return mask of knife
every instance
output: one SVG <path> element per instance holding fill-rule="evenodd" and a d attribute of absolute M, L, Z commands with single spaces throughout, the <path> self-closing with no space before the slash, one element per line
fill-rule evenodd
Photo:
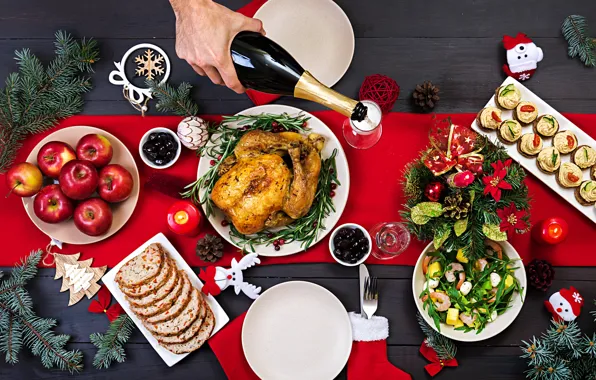
<path fill-rule="evenodd" d="M 364 299 L 364 293 L 365 279 L 369 277 L 369 273 L 368 270 L 364 264 L 360 264 L 359 269 L 359 289 L 360 299 L 361 315 L 364 317 L 363 303 Z"/>

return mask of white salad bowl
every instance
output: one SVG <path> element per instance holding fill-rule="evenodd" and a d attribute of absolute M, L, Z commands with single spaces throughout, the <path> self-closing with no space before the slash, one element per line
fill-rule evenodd
<path fill-rule="evenodd" d="M 499 334 L 512 324 L 521 311 L 526 294 L 527 286 L 527 281 L 526 274 L 523 262 L 519 261 L 516 269 L 513 273 L 518 280 L 522 289 L 522 294 L 515 292 L 511 300 L 510 308 L 501 315 L 498 316 L 495 321 L 488 323 L 484 329 L 478 334 L 475 330 L 467 332 L 455 330 L 453 326 L 441 323 L 439 331 L 423 306 L 423 302 L 419 297 L 423 290 L 426 279 L 422 271 L 422 264 L 427 252 L 434 250 L 432 241 L 423 251 L 418 259 L 414 269 L 412 284 L 413 297 L 418 310 L 426 322 L 434 329 L 439 332 L 444 336 L 453 340 L 465 342 L 472 342 L 486 340 Z M 512 245 L 508 242 L 499 242 L 503 248 L 503 253 L 511 259 L 520 259 L 519 255 Z"/>

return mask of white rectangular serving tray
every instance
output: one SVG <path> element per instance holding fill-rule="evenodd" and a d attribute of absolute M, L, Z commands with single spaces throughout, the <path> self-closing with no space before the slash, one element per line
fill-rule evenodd
<path fill-rule="evenodd" d="M 510 145 L 502 144 L 506 148 L 509 155 L 529 172 L 539 179 L 587 217 L 596 224 L 596 207 L 592 206 L 583 206 L 576 200 L 574 194 L 576 188 L 565 188 L 557 183 L 555 178 L 555 174 L 547 174 L 541 171 L 537 166 L 535 158 L 528 158 L 521 155 L 517 149 L 517 144 Z M 522 101 L 532 101 L 538 108 L 538 115 L 551 114 L 559 121 L 559 131 L 568 130 L 572 132 L 576 135 L 579 145 L 588 145 L 596 149 L 596 144 L 595 140 L 535 94 L 515 79 L 509 76 L 500 86 L 505 86 L 509 84 L 513 84 L 520 90 Z M 475 119 L 472 124 L 472 128 L 479 133 L 488 137 L 493 141 L 497 139 L 496 131 L 487 131 L 480 128 Z M 504 110 L 497 106 L 493 95 L 488 102 L 485 107 L 491 106 L 500 108 L 502 109 L 502 120 L 512 119 L 513 110 Z M 583 170 L 583 180 L 590 180 L 590 168 Z M 552 146 L 552 138 L 543 138 L 543 147 Z M 533 132 L 531 125 L 522 127 L 522 134 Z M 565 155 L 561 155 L 561 163 L 570 161 L 570 154 Z"/>
<path fill-rule="evenodd" d="M 115 277 L 120 268 L 127 262 L 139 254 L 149 245 L 153 243 L 160 243 L 176 263 L 179 268 L 185 271 L 193 286 L 200 290 L 202 287 L 202 283 L 194 272 L 166 237 L 162 233 L 158 233 L 134 251 L 107 273 L 103 276 L 102 281 L 148 341 L 165 363 L 170 367 L 186 357 L 190 353 L 182 354 L 175 354 L 162 347 L 158 342 L 131 310 L 129 305 L 115 280 Z M 218 332 L 221 328 L 229 322 L 229 318 L 223 309 L 215 299 L 210 295 L 205 297 L 215 316 L 216 320 L 216 324 L 211 336 Z"/>

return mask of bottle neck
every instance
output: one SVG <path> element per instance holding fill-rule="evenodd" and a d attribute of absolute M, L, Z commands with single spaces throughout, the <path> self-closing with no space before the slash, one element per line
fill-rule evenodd
<path fill-rule="evenodd" d="M 345 116 L 358 121 L 362 121 L 366 117 L 367 109 L 363 104 L 353 99 L 347 97 L 335 91 L 324 85 L 315 78 L 306 70 L 300 78 L 297 83 L 294 90 L 294 97 L 316 102 L 334 110 Z"/>

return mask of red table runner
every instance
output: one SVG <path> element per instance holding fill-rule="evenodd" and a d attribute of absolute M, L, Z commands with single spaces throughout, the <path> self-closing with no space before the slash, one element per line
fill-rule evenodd
<path fill-rule="evenodd" d="M 393 113 L 386 116 L 383 122 L 383 136 L 376 146 L 368 150 L 356 150 L 344 144 L 351 171 L 351 187 L 347 205 L 339 223 L 354 222 L 368 228 L 378 222 L 399 220 L 399 211 L 404 200 L 400 182 L 405 164 L 414 159 L 427 143 L 427 132 L 431 122 L 431 115 Z M 566 241 L 559 245 L 546 247 L 531 242 L 530 234 L 513 236 L 512 243 L 525 259 L 544 258 L 558 266 L 596 266 L 596 257 L 593 253 L 596 225 L 540 181 L 529 175 L 527 182 L 532 198 L 532 222 L 551 216 L 560 216 L 569 222 L 570 232 Z M 166 213 L 173 199 L 154 191 L 141 189 L 140 197 L 134 213 L 126 225 L 117 233 L 104 241 L 84 246 L 65 245 L 62 252 L 67 253 L 82 252 L 82 259 L 94 257 L 94 265 L 115 265 L 140 245 L 158 232 L 163 232 L 172 242 L 191 266 L 207 265 L 195 256 L 195 246 L 197 239 L 175 235 L 167 229 Z M 11 196 L 0 201 L 0 224 L 3 234 L 4 245 L 0 259 L 0 266 L 11 266 L 27 255 L 29 251 L 45 247 L 50 239 L 39 231 L 29 219 L 19 197 Z M 89 125 L 104 129 L 117 137 L 129 148 L 136 160 L 142 184 L 154 170 L 146 166 L 139 157 L 138 143 L 144 132 L 153 127 L 162 126 L 174 129 L 180 121 L 180 117 L 100 116 L 76 116 L 63 121 L 56 129 L 79 125 Z M 263 264 L 314 262 L 335 262 L 328 251 L 326 239 L 305 252 L 285 257 L 263 259 Z M 180 176 L 190 183 L 195 179 L 198 161 L 193 152 L 184 149 L 179 161 L 171 168 L 159 172 Z M 413 265 L 425 244 L 413 239 L 411 246 L 398 258 L 383 262 L 370 257 L 368 264 Z M 313 112 L 340 137 L 344 117 L 332 111 Z M 593 137 L 596 137 L 596 115 L 565 115 Z M 29 137 L 19 152 L 16 162 L 23 161 L 34 146 L 50 132 Z M 241 255 L 237 249 L 227 245 L 225 256 L 217 265 L 227 265 L 232 257 Z M 470 124 L 475 114 L 451 115 L 455 123 Z M 2 177 L 0 193 L 8 193 L 5 181 Z M 203 232 L 213 232 L 210 226 L 205 226 Z"/>

